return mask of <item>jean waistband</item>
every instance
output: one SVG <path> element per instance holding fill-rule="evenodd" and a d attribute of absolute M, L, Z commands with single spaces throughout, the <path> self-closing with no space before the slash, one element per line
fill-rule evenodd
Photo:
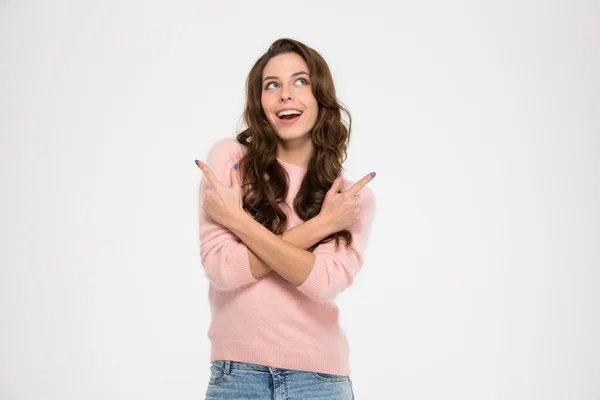
<path fill-rule="evenodd" d="M 268 371 L 273 370 L 279 368 L 271 368 L 268 366 L 257 364 L 227 360 L 215 360 L 212 364 L 224 369 L 226 375 L 232 369 L 254 370 L 261 371 Z"/>

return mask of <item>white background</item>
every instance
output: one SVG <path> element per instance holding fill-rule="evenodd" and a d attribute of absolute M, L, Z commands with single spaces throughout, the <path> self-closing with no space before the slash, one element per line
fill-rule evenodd
<path fill-rule="evenodd" d="M 0 0 L 0 247 L 0 398 L 6 400 L 203 399 L 209 375 L 208 282 L 200 263 L 197 224 L 199 171 L 193 159 L 203 159 L 216 139 L 233 136 L 240 129 L 246 76 L 256 59 L 279 37 L 294 37 L 319 51 L 331 66 L 339 96 L 355 118 L 345 176 L 353 181 L 374 170 L 378 176 L 369 184 L 377 196 L 378 210 L 364 266 L 353 286 L 339 296 L 342 322 L 351 344 L 351 373 L 356 399 L 553 399 L 600 400 L 600 4 L 596 1 L 447 1 L 383 2 L 250 2 L 150 1 Z"/>

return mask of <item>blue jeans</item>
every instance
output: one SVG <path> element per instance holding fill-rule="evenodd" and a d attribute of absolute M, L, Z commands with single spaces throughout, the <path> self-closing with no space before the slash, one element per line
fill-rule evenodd
<path fill-rule="evenodd" d="M 353 400 L 354 396 L 352 388 L 352 383 L 349 376 L 334 375 L 317 372 L 275 368 L 263 365 L 225 360 L 215 360 L 211 366 L 211 374 L 206 395 L 206 400 L 318 400 Z"/>

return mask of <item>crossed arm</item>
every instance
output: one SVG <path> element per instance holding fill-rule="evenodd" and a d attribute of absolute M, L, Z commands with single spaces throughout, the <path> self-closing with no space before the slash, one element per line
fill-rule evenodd
<path fill-rule="evenodd" d="M 207 164 L 213 166 L 216 176 L 204 163 L 196 162 L 205 174 L 200 186 L 200 199 L 204 201 L 200 211 L 200 251 L 203 265 L 211 282 L 223 291 L 231 290 L 256 281 L 273 270 L 313 300 L 320 302 L 331 302 L 339 293 L 349 286 L 361 267 L 363 256 L 375 210 L 375 199 L 367 187 L 362 192 L 364 203 L 361 207 L 360 221 L 355 196 L 373 177 L 369 175 L 341 193 L 342 179 L 335 181 L 327 195 L 320 214 L 313 218 L 298 225 L 279 235 L 273 233 L 252 218 L 241 208 L 241 185 L 234 166 L 236 157 L 231 155 L 231 143 L 221 142 L 209 153 Z M 338 248 L 332 243 L 321 244 L 312 253 L 306 250 L 331 234 L 350 227 L 354 243 L 350 246 L 343 245 Z"/>
<path fill-rule="evenodd" d="M 320 215 L 301 223 L 279 235 L 273 233 L 256 221 L 241 208 L 233 213 L 229 212 L 222 217 L 200 207 L 200 246 L 202 261 L 210 280 L 222 290 L 230 290 L 255 281 L 274 270 L 293 285 L 298 286 L 304 282 L 312 270 L 316 257 L 312 252 L 306 250 L 338 230 L 326 217 Z M 203 182 L 200 187 L 200 199 L 206 198 L 208 182 Z"/>
<path fill-rule="evenodd" d="M 312 253 L 306 250 L 327 236 L 340 230 L 336 218 L 333 222 L 321 214 L 292 228 L 278 236 L 268 230 L 243 211 L 234 218 L 226 218 L 222 223 L 213 218 L 220 219 L 217 211 L 209 217 L 205 206 L 200 209 L 200 250 L 203 265 L 211 282 L 223 291 L 231 290 L 255 282 L 261 277 L 274 270 L 311 299 L 318 302 L 330 302 L 342 291 L 349 287 L 362 265 L 363 254 L 374 213 L 375 203 L 371 192 L 367 189 L 363 208 L 366 216 L 351 228 L 354 240 L 352 246 L 341 245 L 338 250 L 332 242 L 319 245 Z"/>
<path fill-rule="evenodd" d="M 230 169 L 230 183 L 223 184 L 214 174 L 206 164 L 200 162 L 199 165 L 208 181 L 210 187 L 206 189 L 203 210 L 217 223 L 226 228 L 244 243 L 248 249 L 248 261 L 250 272 L 255 279 L 273 270 L 286 280 L 297 287 L 301 286 L 310 275 L 316 260 L 315 254 L 305 250 L 322 239 L 339 230 L 335 226 L 331 218 L 324 217 L 320 214 L 293 230 L 288 231 L 283 238 L 273 233 L 256 221 L 241 208 L 241 184 L 238 172 L 234 167 Z M 331 200 L 334 209 L 345 210 L 349 208 L 353 212 L 339 215 L 355 218 L 357 208 L 354 197 L 373 177 L 369 174 L 345 191 L 343 195 L 335 195 L 341 187 L 342 181 L 340 177 L 335 180 L 330 190 L 326 195 L 325 202 Z M 284 239 L 290 239 L 291 243 Z M 353 223 L 357 221 L 350 219 Z"/>
<path fill-rule="evenodd" d="M 301 250 L 306 250 L 323 239 L 331 234 L 331 230 L 326 222 L 317 216 L 294 227 L 284 232 L 279 237 L 292 246 Z M 254 278 L 257 279 L 274 270 L 256 253 L 252 249 L 256 244 L 249 240 L 250 244 L 241 238 L 248 248 L 248 255 L 251 273 Z M 312 263 L 309 270 L 304 263 L 304 268 L 300 267 L 295 277 L 293 273 L 281 273 L 277 271 L 285 279 L 294 284 L 300 279 L 302 283 L 312 268 Z M 243 227 L 235 229 L 237 235 L 241 235 L 244 237 L 252 237 L 252 231 L 257 227 L 250 226 L 245 229 Z M 265 240 L 270 241 L 269 235 L 263 233 L 258 239 L 258 241 Z M 309 262 L 314 263 L 314 254 Z M 285 246 L 289 249 L 291 247 Z M 277 268 L 281 270 L 284 268 Z M 256 224 L 260 225 L 253 220 Z M 272 233 L 267 230 L 268 233 Z"/>

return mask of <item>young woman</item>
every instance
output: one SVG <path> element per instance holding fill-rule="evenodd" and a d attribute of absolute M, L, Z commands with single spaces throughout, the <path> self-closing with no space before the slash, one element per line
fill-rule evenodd
<path fill-rule="evenodd" d="M 210 282 L 209 291 L 212 319 L 208 334 L 211 344 L 211 374 L 206 395 L 206 399 L 353 399 L 348 343 L 339 323 L 335 297 L 350 285 L 363 264 L 363 258 L 375 212 L 375 197 L 366 184 L 375 177 L 374 171 L 355 183 L 344 180 L 341 174 L 351 130 L 351 117 L 337 100 L 331 73 L 324 59 L 314 50 L 300 42 L 289 39 L 281 39 L 274 42 L 252 68 L 246 82 L 247 97 L 244 118 L 247 128 L 234 139 L 222 139 L 212 146 L 205 163 L 195 160 L 204 174 L 200 184 L 200 251 L 202 263 Z M 342 121 L 342 111 L 348 115 L 348 122 Z"/>

